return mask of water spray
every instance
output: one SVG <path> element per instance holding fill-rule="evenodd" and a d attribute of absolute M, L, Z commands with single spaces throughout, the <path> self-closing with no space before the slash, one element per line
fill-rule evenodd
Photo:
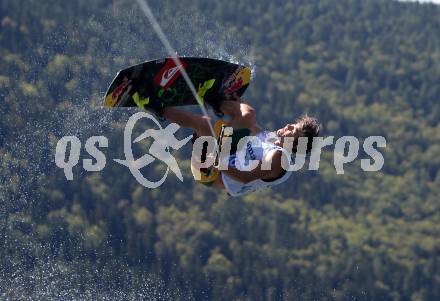
<path fill-rule="evenodd" d="M 180 60 L 177 56 L 177 53 L 170 43 L 163 31 L 146 0 L 137 0 L 138 3 L 141 9 L 152 25 L 155 31 L 161 42 L 165 48 L 168 54 L 178 68 L 191 92 L 199 105 L 204 115 L 208 116 L 208 113 L 204 105 L 204 100 L 197 94 L 195 87 L 184 68 L 183 68 Z M 212 125 L 208 120 L 207 122 L 209 127 L 212 135 L 214 137 L 216 136 Z"/>

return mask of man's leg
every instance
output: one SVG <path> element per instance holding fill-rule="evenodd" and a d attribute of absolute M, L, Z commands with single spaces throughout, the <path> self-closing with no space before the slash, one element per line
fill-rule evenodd
<path fill-rule="evenodd" d="M 211 121 L 210 117 L 197 114 L 177 109 L 174 107 L 165 107 L 163 112 L 163 116 L 168 120 L 172 122 L 176 123 L 183 127 L 190 128 L 194 129 L 199 136 L 212 136 L 212 134 L 209 125 Z M 235 123 L 232 121 L 242 121 L 242 119 L 247 119 L 250 117 L 254 117 L 255 113 L 252 107 L 245 103 L 237 101 L 230 101 L 226 100 L 221 103 L 220 109 L 223 113 L 231 118 L 232 123 Z"/>
<path fill-rule="evenodd" d="M 164 116 L 168 121 L 176 123 L 183 127 L 195 129 L 197 136 L 212 136 L 211 130 L 209 124 L 211 121 L 209 117 L 191 113 L 177 109 L 173 107 L 166 107 L 164 110 Z M 213 186 L 220 189 L 224 188 L 222 177 L 218 176 L 212 183 Z"/>
<path fill-rule="evenodd" d="M 229 123 L 231 127 L 236 128 L 246 128 L 251 129 L 256 126 L 256 114 L 254 109 L 249 105 L 243 102 L 239 101 L 230 101 L 224 100 L 221 105 L 220 108 L 223 113 L 231 118 Z"/>

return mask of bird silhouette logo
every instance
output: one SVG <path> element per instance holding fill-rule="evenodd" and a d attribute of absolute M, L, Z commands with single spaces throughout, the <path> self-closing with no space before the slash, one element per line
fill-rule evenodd
<path fill-rule="evenodd" d="M 166 128 L 162 128 L 159 122 L 152 115 L 145 112 L 138 112 L 130 117 L 125 127 L 124 134 L 124 149 L 125 159 L 114 159 L 114 161 L 127 167 L 138 182 L 145 187 L 153 189 L 159 187 L 166 179 L 170 169 L 183 183 L 183 177 L 177 162 L 170 152 L 170 148 L 177 150 L 184 146 L 192 137 L 191 135 L 179 141 L 175 136 L 176 131 L 180 128 L 176 123 L 169 124 Z M 157 159 L 163 162 L 167 165 L 167 170 L 160 180 L 156 181 L 150 181 L 144 177 L 140 170 Z M 149 129 L 145 131 L 132 142 L 132 133 L 135 125 L 141 118 L 146 118 L 151 120 L 157 125 L 158 129 Z M 149 149 L 149 153 L 137 159 L 134 158 L 132 150 L 132 144 L 140 142 L 149 137 L 154 139 Z"/>

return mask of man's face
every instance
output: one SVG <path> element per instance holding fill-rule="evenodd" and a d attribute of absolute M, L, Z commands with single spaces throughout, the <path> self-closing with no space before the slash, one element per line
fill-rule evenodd
<path fill-rule="evenodd" d="M 290 124 L 287 124 L 282 128 L 276 131 L 277 136 L 280 137 L 292 137 L 297 138 L 301 136 L 301 131 L 298 126 L 294 123 Z"/>

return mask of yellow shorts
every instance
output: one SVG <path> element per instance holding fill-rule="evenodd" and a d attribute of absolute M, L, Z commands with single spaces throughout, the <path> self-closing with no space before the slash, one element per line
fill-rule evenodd
<path fill-rule="evenodd" d="M 200 168 L 198 169 L 200 173 L 200 179 L 195 180 L 197 181 L 208 186 L 212 185 L 214 181 L 218 178 L 220 174 L 219 170 L 212 166 L 208 168 Z M 220 134 L 222 126 L 228 124 L 226 121 L 222 120 L 218 120 L 214 125 L 214 131 L 216 135 L 216 138 L 218 138 Z M 195 179 L 196 179 L 197 168 L 193 161 L 191 163 L 191 170 Z M 202 162 L 197 162 L 200 163 Z"/>

